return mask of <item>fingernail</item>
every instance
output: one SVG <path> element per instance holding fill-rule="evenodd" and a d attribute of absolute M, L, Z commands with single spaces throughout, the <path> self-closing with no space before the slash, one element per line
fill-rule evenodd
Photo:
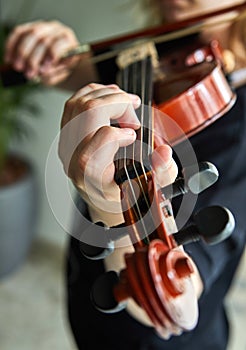
<path fill-rule="evenodd" d="M 129 94 L 131 93 L 128 94 L 129 96 L 135 104 L 136 105 L 140 106 L 139 105 L 141 104 L 141 100 L 139 96 L 134 94 Z"/>
<path fill-rule="evenodd" d="M 131 136 L 135 136 L 135 134 L 136 134 L 134 130 L 130 128 L 124 128 L 120 129 L 123 130 L 121 131 L 127 135 Z"/>

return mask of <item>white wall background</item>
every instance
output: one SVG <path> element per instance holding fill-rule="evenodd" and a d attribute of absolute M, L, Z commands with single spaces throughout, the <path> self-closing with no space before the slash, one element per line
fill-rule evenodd
<path fill-rule="evenodd" d="M 132 20 L 132 8 L 128 4 L 130 0 L 71 0 L 67 1 L 45 0 L 0 0 L 0 14 L 1 20 L 9 20 L 16 24 L 39 19 L 55 19 L 59 20 L 73 28 L 81 42 L 88 42 L 115 35 L 119 33 L 133 30 L 141 25 Z M 48 203 L 45 188 L 45 169 L 46 159 L 51 145 L 59 130 L 59 124 L 65 100 L 71 95 L 66 92 L 59 91 L 55 89 L 46 89 L 35 94 L 36 103 L 41 106 L 41 114 L 39 118 L 33 118 L 30 122 L 31 126 L 34 130 L 34 136 L 17 146 L 26 155 L 32 160 L 37 172 L 39 192 L 40 212 L 37 230 L 38 235 L 42 236 L 57 243 L 63 242 L 64 234 L 64 230 L 56 221 Z M 64 202 L 63 206 L 64 216 L 69 209 Z M 62 182 L 59 190 L 62 191 Z M 57 180 L 59 185 L 59 177 Z"/>

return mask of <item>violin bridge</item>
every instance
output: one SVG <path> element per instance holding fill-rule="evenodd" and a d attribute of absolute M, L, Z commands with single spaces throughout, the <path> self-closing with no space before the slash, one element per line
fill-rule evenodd
<path fill-rule="evenodd" d="M 155 45 L 153 41 L 149 41 L 147 42 L 143 42 L 135 44 L 131 47 L 129 47 L 123 50 L 118 56 L 116 60 L 118 67 L 122 70 L 126 68 L 132 64 L 139 61 L 142 61 L 149 56 L 151 57 L 152 66 L 156 69 L 159 65 L 158 53 Z"/>

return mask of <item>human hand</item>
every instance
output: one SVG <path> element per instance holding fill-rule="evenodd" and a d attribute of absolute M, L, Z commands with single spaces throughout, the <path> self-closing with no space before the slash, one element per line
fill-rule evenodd
<path fill-rule="evenodd" d="M 6 42 L 5 49 L 5 62 L 12 65 L 15 70 L 23 73 L 27 79 L 39 79 L 44 85 L 55 85 L 63 81 L 69 76 L 70 72 L 76 65 L 79 59 L 78 57 L 72 57 L 62 60 L 61 59 L 67 51 L 76 47 L 79 43 L 73 31 L 68 27 L 57 21 L 36 21 L 16 26 L 10 34 Z"/>
<path fill-rule="evenodd" d="M 133 143 L 136 138 L 135 130 L 140 127 L 139 121 L 134 110 L 139 107 L 141 102 L 138 96 L 126 93 L 117 86 L 113 85 L 89 84 L 81 89 L 67 101 L 65 106 L 61 124 L 62 129 L 60 137 L 59 152 L 66 174 L 70 177 L 82 196 L 87 202 L 91 208 L 93 207 L 98 213 L 103 211 L 109 213 L 111 218 L 115 215 L 119 217 L 118 220 L 122 221 L 122 211 L 120 203 L 120 190 L 114 179 L 115 172 L 114 157 L 120 147 L 127 146 Z M 152 156 L 153 167 L 158 174 L 162 174 L 162 186 L 165 179 L 167 183 L 174 181 L 177 175 L 177 167 L 172 158 L 172 151 L 169 146 L 164 145 L 157 148 Z M 120 127 L 112 126 L 116 122 Z M 99 220 L 105 222 L 105 217 Z"/>

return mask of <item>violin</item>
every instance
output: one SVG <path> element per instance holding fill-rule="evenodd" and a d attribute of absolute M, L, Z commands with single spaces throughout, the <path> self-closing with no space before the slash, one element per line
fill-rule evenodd
<path fill-rule="evenodd" d="M 157 42 L 164 42 L 187 34 L 186 29 L 188 23 L 184 20 L 175 27 L 170 25 L 128 35 L 119 40 L 112 39 L 105 43 L 93 44 L 89 46 L 92 51 L 102 53 L 94 60 L 105 59 L 117 55 L 117 62 L 119 69 L 119 83 L 124 90 L 140 95 L 142 100 L 142 105 L 138 112 L 141 127 L 138 131 L 136 142 L 132 145 L 121 149 L 115 160 L 115 180 L 120 189 L 122 208 L 126 227 L 113 230 L 105 229 L 106 247 L 91 247 L 81 241 L 81 250 L 86 257 L 94 259 L 102 258 L 111 253 L 114 248 L 112 243 L 126 234 L 130 237 L 135 252 L 125 255 L 125 268 L 118 274 L 113 271 L 107 272 L 96 280 L 91 291 L 93 303 L 100 310 L 106 312 L 117 312 L 125 306 L 129 298 L 134 299 L 137 304 L 144 309 L 157 331 L 162 333 L 163 329 L 172 334 L 177 334 L 179 330 L 190 330 L 195 327 L 198 317 L 198 307 L 194 289 L 191 280 L 193 269 L 192 261 L 182 248 L 184 244 L 202 239 L 209 244 L 215 244 L 225 239 L 233 232 L 235 222 L 232 215 L 228 209 L 216 206 L 206 208 L 192 216 L 193 224 L 180 230 L 176 226 L 171 201 L 174 197 L 192 192 L 198 194 L 214 183 L 218 177 L 217 169 L 209 162 L 183 169 L 184 176 L 178 179 L 170 186 L 160 187 L 151 165 L 151 155 L 155 147 L 164 142 L 174 145 L 193 135 L 224 114 L 234 104 L 235 96 L 225 76 L 223 56 L 219 43 L 215 41 L 184 53 L 184 57 L 181 75 L 179 65 L 172 70 L 165 62 L 159 59 L 155 46 Z M 209 16 L 199 16 L 189 29 L 189 35 L 201 31 L 201 22 Z M 117 49 L 105 54 L 104 50 L 119 43 L 131 41 L 131 45 L 125 49 Z M 88 44 L 67 53 L 64 58 L 87 51 Z M 234 12 L 246 8 L 244 4 L 226 10 Z M 146 41 L 132 45 L 132 40 L 151 38 L 150 43 Z M 215 16 L 226 13 L 224 9 L 213 14 Z M 169 117 L 169 123 L 163 116 Z"/>
<path fill-rule="evenodd" d="M 177 334 L 182 330 L 188 331 L 194 328 L 198 319 L 198 308 L 196 296 L 191 280 L 191 276 L 194 271 L 191 259 L 180 246 L 184 244 L 202 239 L 209 244 L 215 244 L 227 238 L 232 232 L 234 228 L 234 220 L 232 214 L 226 208 L 215 206 L 206 208 L 197 213 L 193 218 L 194 224 L 178 231 L 175 221 L 171 201 L 173 197 L 190 192 L 198 194 L 216 181 L 218 177 L 217 169 L 208 162 L 200 164 L 198 168 L 194 166 L 188 167 L 184 170 L 184 178 L 177 179 L 174 184 L 161 188 L 159 185 L 151 165 L 151 154 L 156 146 L 166 141 L 166 135 L 160 135 L 158 128 L 161 119 L 155 124 L 155 114 L 152 103 L 153 99 L 153 88 L 154 66 L 151 53 L 152 49 L 146 51 L 146 45 L 144 51 L 125 56 L 119 57 L 118 62 L 120 66 L 120 84 L 124 90 L 140 95 L 143 103 L 141 107 L 137 112 L 141 127 L 137 132 L 137 138 L 134 144 L 120 149 L 115 160 L 115 180 L 120 189 L 122 207 L 125 223 L 124 234 L 129 235 L 135 252 L 125 255 L 125 267 L 119 274 L 113 271 L 109 271 L 98 278 L 92 287 L 91 294 L 94 305 L 103 312 L 117 312 L 126 306 L 128 299 L 132 298 L 145 311 L 152 322 L 157 332 L 169 334 Z M 83 243 L 85 236 L 81 237 L 82 241 L 80 247 L 84 255 L 93 259 L 103 258 L 113 250 L 112 242 L 122 237 L 122 227 L 109 234 L 110 228 L 105 231 L 105 240 L 108 244 L 105 249 L 92 248 Z M 93 228 L 85 235 L 92 236 Z"/>

